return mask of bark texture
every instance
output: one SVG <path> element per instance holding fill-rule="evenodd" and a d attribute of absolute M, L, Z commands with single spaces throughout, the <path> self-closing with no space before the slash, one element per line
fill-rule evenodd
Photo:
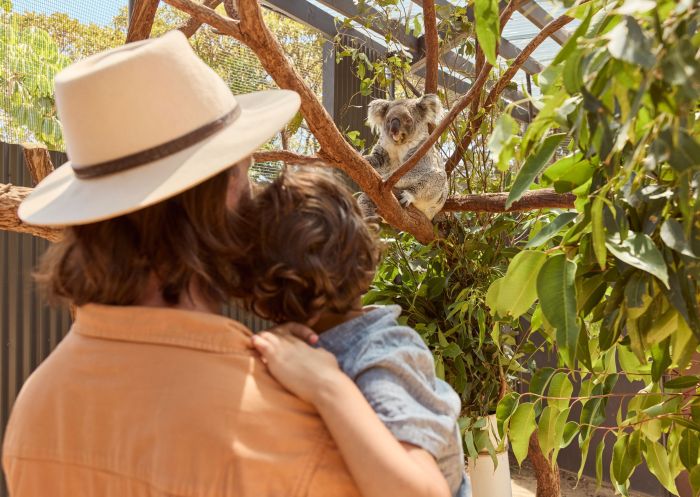
<path fill-rule="evenodd" d="M 17 215 L 17 210 L 21 201 L 25 198 L 32 192 L 32 188 L 16 186 L 9 184 L 0 184 L 0 230 L 4 230 L 21 233 L 25 233 L 47 239 L 54 242 L 59 240 L 61 236 L 61 231 L 57 229 L 34 226 L 22 222 Z"/>
<path fill-rule="evenodd" d="M 537 435 L 537 430 L 531 436 L 529 443 L 528 458 L 533 466 L 537 481 L 537 486 L 536 497 L 561 497 L 561 484 L 559 471 L 556 463 L 552 466 L 542 452 Z"/>
<path fill-rule="evenodd" d="M 37 184 L 50 174 L 54 169 L 48 150 L 44 145 L 38 144 L 28 144 L 22 144 L 22 146 L 25 164 L 29 171 L 32 178 L 33 185 Z"/>
<path fill-rule="evenodd" d="M 136 0 L 129 22 L 126 42 L 128 43 L 149 38 L 159 2 L 158 0 Z"/>

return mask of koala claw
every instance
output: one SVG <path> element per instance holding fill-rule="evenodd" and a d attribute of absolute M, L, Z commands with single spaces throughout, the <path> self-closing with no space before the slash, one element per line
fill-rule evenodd
<path fill-rule="evenodd" d="M 399 199 L 400 203 L 405 207 L 407 207 L 413 203 L 415 199 L 415 196 L 407 190 L 403 190 L 400 194 Z"/>

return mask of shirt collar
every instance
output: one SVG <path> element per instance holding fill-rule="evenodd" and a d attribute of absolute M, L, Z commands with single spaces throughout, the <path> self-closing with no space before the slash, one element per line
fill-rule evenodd
<path fill-rule="evenodd" d="M 250 339 L 252 332 L 242 324 L 226 317 L 209 313 L 168 308 L 129 306 L 112 306 L 93 304 L 88 304 L 78 308 L 72 330 L 78 334 L 95 338 L 176 346 L 222 353 L 250 350 Z"/>

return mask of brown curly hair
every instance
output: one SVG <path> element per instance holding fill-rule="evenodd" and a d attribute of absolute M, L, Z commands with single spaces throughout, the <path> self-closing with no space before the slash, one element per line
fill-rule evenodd
<path fill-rule="evenodd" d="M 307 323 L 322 311 L 342 314 L 351 310 L 363 293 L 367 291 L 374 275 L 380 256 L 379 244 L 375 228 L 366 223 L 356 202 L 347 188 L 327 172 L 305 170 L 296 172 L 287 172 L 268 187 L 240 206 L 235 232 L 243 237 L 241 255 L 232 262 L 240 277 L 234 297 L 239 298 L 248 309 L 265 318 L 277 322 L 293 321 Z"/>

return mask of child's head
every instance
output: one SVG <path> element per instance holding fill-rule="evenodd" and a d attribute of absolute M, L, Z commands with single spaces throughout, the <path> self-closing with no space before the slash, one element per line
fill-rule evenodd
<path fill-rule="evenodd" d="M 355 200 L 344 186 L 328 172 L 304 170 L 297 172 L 287 172 L 271 185 L 240 206 L 237 232 L 242 235 L 245 250 L 234 264 L 240 276 L 237 295 L 247 307 L 263 317 L 277 322 L 292 321 L 307 323 L 321 312 L 344 313 L 356 307 L 362 294 L 368 289 L 378 263 L 380 252 L 375 230 L 366 223 Z"/>

